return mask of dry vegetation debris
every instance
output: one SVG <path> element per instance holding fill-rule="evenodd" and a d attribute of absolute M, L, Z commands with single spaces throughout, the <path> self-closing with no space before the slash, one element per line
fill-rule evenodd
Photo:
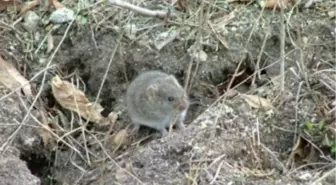
<path fill-rule="evenodd" d="M 2 103 L 0 125 L 0 151 L 2 156 L 13 146 L 18 148 L 22 154 L 15 156 L 27 161 L 29 169 L 38 176 L 44 184 L 191 184 L 334 184 L 336 143 L 335 116 L 336 71 L 335 50 L 335 1 L 272 1 L 189 1 L 184 0 L 164 1 L 131 1 L 111 0 L 95 2 L 91 1 L 76 2 L 51 0 L 43 1 L 36 0 L 23 2 L 15 0 L 0 0 L 0 33 L 0 78 Z M 137 74 L 149 69 L 159 69 L 175 75 L 185 86 L 193 102 L 187 118 L 188 128 L 183 133 L 175 131 L 169 138 L 158 138 L 152 130 L 144 128 L 139 135 L 132 136 L 128 134 L 129 118 L 125 114 L 123 97 L 129 81 Z M 19 167 L 27 176 L 26 180 L 31 178 L 20 163 Z M 5 112 L 16 112 L 14 116 Z"/>

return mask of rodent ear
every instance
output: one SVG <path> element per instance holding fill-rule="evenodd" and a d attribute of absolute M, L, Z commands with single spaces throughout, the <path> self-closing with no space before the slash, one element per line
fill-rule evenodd
<path fill-rule="evenodd" d="M 175 85 L 180 86 L 179 82 L 177 80 L 174 75 L 170 75 L 166 77 L 166 80 L 168 80 L 174 83 Z"/>
<path fill-rule="evenodd" d="M 154 101 L 156 96 L 157 96 L 158 90 L 158 89 L 157 85 L 150 85 L 147 89 L 147 96 L 149 100 L 150 101 Z"/>
<path fill-rule="evenodd" d="M 165 77 L 167 80 L 171 80 L 176 78 L 172 75 L 168 75 L 169 76 Z"/>

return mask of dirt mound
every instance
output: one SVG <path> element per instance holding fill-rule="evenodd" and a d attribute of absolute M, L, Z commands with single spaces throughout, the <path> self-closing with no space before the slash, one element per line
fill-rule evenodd
<path fill-rule="evenodd" d="M 20 18 L 10 7 L 1 16 L 0 25 L 4 27 L 0 41 L 0 53 L 11 68 L 0 67 L 0 87 L 15 90 L 11 85 L 15 80 L 22 85 L 23 79 L 28 79 L 34 99 L 29 99 L 26 89 L 17 92 L 2 91 L 0 105 L 0 147 L 2 155 L 8 156 L 0 161 L 7 164 L 0 169 L 0 181 L 12 184 L 198 184 L 331 184 L 335 183 L 335 111 L 335 65 L 335 11 L 330 8 L 335 3 L 330 1 L 309 3 L 305 2 L 290 4 L 282 16 L 279 10 L 261 9 L 260 4 L 252 3 L 215 1 L 188 2 L 188 7 L 180 0 L 173 8 L 165 2 L 143 2 L 137 5 L 152 9 L 163 9 L 158 18 L 153 17 L 150 11 L 129 10 L 124 6 L 105 6 L 101 3 L 94 4 L 48 1 L 54 7 L 32 4 L 26 6 L 30 11 L 23 13 L 23 21 L 13 21 L 12 17 Z M 183 131 L 173 130 L 168 138 L 163 138 L 154 130 L 142 127 L 137 135 L 126 135 L 130 121 L 125 109 L 125 92 L 131 80 L 141 72 L 154 69 L 173 74 L 187 89 L 191 102 L 186 121 L 187 129 Z M 81 110 L 98 105 L 94 110 L 96 120 L 85 117 Z M 20 175 L 2 180 L 14 167 Z M 168 17 L 159 19 L 164 12 L 170 12 Z M 73 7 L 80 7 L 81 11 L 76 15 Z M 9 150 L 19 150 L 14 154 L 8 155 Z M 60 77 L 57 85 L 54 80 L 56 75 Z M 67 88 L 62 89 L 61 83 L 68 84 Z M 24 160 L 33 175 L 28 173 Z M 56 97 L 63 97 L 63 104 Z M 55 86 L 59 88 L 55 96 Z M 75 109 L 67 107 L 70 103 Z"/>

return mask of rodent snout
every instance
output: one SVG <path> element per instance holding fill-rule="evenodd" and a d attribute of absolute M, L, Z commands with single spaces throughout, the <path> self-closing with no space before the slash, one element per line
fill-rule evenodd
<path fill-rule="evenodd" d="M 178 107 L 180 111 L 182 111 L 186 109 L 188 107 L 189 103 L 185 100 L 180 100 L 178 104 Z"/>

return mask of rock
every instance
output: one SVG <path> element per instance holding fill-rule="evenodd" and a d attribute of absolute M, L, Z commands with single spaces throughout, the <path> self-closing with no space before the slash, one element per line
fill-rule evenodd
<path fill-rule="evenodd" d="M 330 18 L 335 18 L 336 12 L 335 10 L 329 10 L 331 11 L 327 11 L 329 12 L 327 13 Z"/>
<path fill-rule="evenodd" d="M 30 32 L 35 32 L 37 29 L 39 23 L 41 19 L 40 18 L 34 11 L 28 11 L 24 17 L 24 21 L 23 25 L 26 30 Z"/>
<path fill-rule="evenodd" d="M 136 25 L 134 24 L 127 24 L 123 27 L 125 31 L 125 34 L 129 39 L 133 40 L 137 37 L 136 36 L 138 29 Z"/>
<path fill-rule="evenodd" d="M 176 39 L 179 36 L 179 32 L 175 30 L 169 30 L 165 32 L 163 32 L 161 33 L 156 36 L 155 41 L 155 45 L 156 49 L 160 50 L 165 46 Z"/>
<path fill-rule="evenodd" d="M 188 52 L 191 58 L 193 58 L 193 60 L 202 62 L 206 62 L 208 57 L 206 53 L 202 50 L 198 49 L 197 50 L 189 49 Z"/>
<path fill-rule="evenodd" d="M 54 23 L 59 24 L 73 20 L 75 18 L 75 14 L 73 10 L 66 8 L 60 8 L 55 11 L 50 15 L 49 20 Z"/>

